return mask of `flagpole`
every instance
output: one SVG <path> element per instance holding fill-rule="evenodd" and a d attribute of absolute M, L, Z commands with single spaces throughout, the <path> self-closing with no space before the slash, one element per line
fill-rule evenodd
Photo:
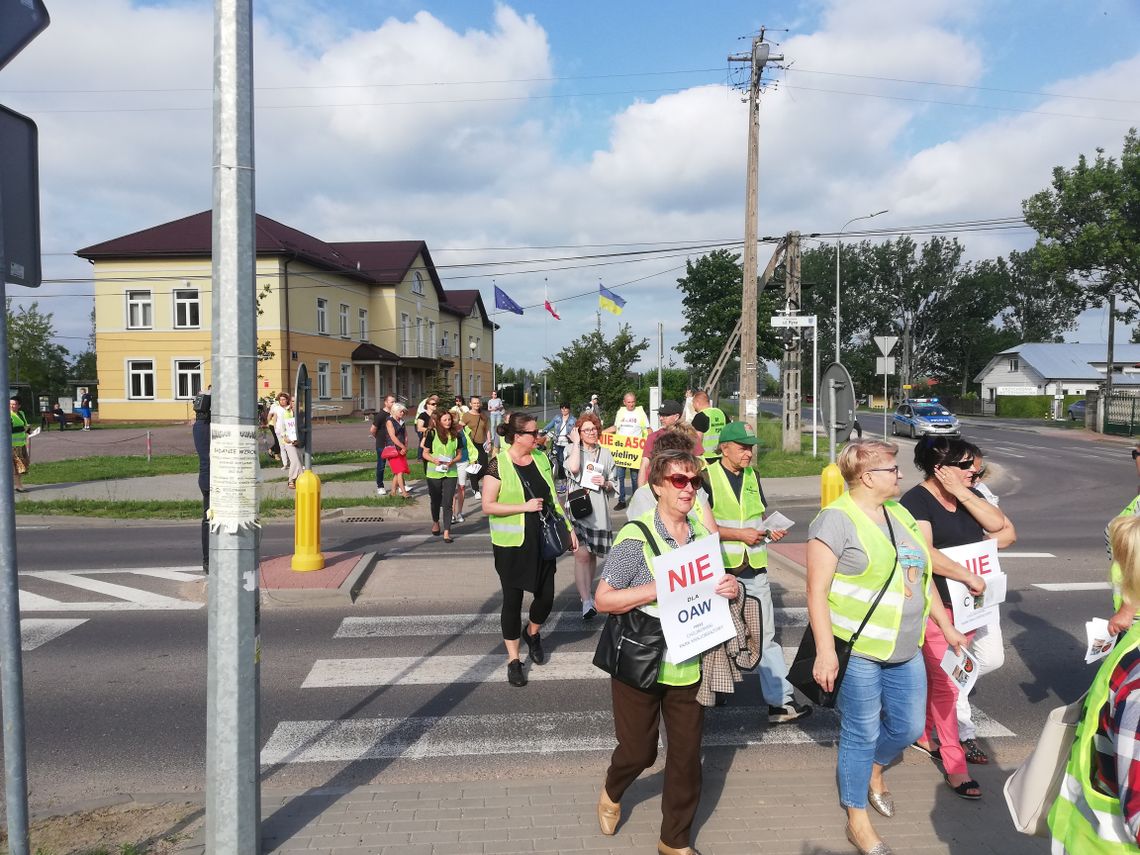
<path fill-rule="evenodd" d="M 498 311 L 498 301 L 494 289 L 497 288 L 496 280 L 493 278 L 492 282 L 493 286 L 493 294 L 496 298 L 494 301 L 494 310 L 492 314 L 492 344 L 491 348 L 492 364 L 492 384 L 491 391 L 497 391 L 497 366 L 495 360 L 495 342 L 498 326 L 496 322 Z"/>
<path fill-rule="evenodd" d="M 545 307 L 549 306 L 548 293 L 548 279 L 544 276 L 544 348 L 547 353 L 549 351 L 548 332 L 548 316 L 551 312 Z M 546 381 L 545 366 L 543 372 L 543 424 L 545 425 L 547 420 Z"/>

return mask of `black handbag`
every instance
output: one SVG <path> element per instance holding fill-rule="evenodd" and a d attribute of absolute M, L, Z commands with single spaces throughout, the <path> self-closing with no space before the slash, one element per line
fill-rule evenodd
<path fill-rule="evenodd" d="M 848 641 L 834 636 L 834 645 L 838 663 L 838 670 L 830 692 L 824 690 L 815 679 L 813 673 L 817 650 L 812 628 L 809 622 L 787 676 L 788 681 L 814 704 L 828 708 L 835 707 L 841 683 L 845 675 L 853 648 L 875 609 L 892 581 L 899 562 L 898 549 L 890 519 L 890 512 L 884 509 L 888 531 L 895 551 L 895 563 L 891 571 L 856 631 Z"/>
<path fill-rule="evenodd" d="M 666 649 L 664 633 L 660 619 L 636 608 L 625 613 L 609 615 L 601 632 L 593 660 L 594 665 L 625 684 L 644 690 L 652 689 L 657 683 L 659 671 Z M 660 554 L 655 541 L 644 524 L 639 521 L 633 521 L 645 534 L 651 549 L 656 556 Z"/>
<path fill-rule="evenodd" d="M 584 488 L 580 488 L 572 491 L 568 494 L 568 505 L 571 515 L 576 519 L 583 519 L 590 516 L 593 512 L 593 508 L 590 496 L 590 491 Z"/>
<path fill-rule="evenodd" d="M 544 501 L 544 507 L 538 514 L 541 542 L 541 556 L 544 561 L 554 561 L 569 549 L 569 530 L 562 518 L 549 508 Z M 525 492 L 531 494 L 531 499 L 535 497 L 524 479 L 520 477 Z"/>

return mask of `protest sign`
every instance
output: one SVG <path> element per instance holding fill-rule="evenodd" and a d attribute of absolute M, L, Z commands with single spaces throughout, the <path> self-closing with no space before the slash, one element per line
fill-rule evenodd
<path fill-rule="evenodd" d="M 961 654 L 955 653 L 953 649 L 948 647 L 941 661 L 940 666 L 950 677 L 960 692 L 968 693 L 978 678 L 977 667 L 977 661 L 968 653 L 963 645 Z"/>
<path fill-rule="evenodd" d="M 947 586 L 950 596 L 955 628 L 964 633 L 998 620 L 998 605 L 1006 600 L 1007 578 L 1000 568 L 996 542 L 990 538 L 979 542 L 941 549 L 943 553 L 952 560 L 963 565 L 971 572 L 982 577 L 986 583 L 986 591 L 980 595 L 975 595 L 962 583 L 947 579 Z"/>
<path fill-rule="evenodd" d="M 727 599 L 715 593 L 716 584 L 725 572 L 721 556 L 719 537 L 715 533 L 653 559 L 653 572 L 657 588 L 657 606 L 667 645 L 666 661 L 676 664 L 696 656 L 736 635 Z"/>
<path fill-rule="evenodd" d="M 609 450 L 617 466 L 636 470 L 640 469 L 645 441 L 645 437 L 635 436 L 623 436 L 613 433 L 603 433 L 600 439 L 601 445 Z"/>

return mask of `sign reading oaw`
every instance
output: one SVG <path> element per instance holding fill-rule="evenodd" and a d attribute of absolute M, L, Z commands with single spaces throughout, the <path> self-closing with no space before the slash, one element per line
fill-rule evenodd
<path fill-rule="evenodd" d="M 736 635 L 727 599 L 715 593 L 716 585 L 725 572 L 721 554 L 719 536 L 714 534 L 694 541 L 687 545 L 654 558 L 653 569 L 657 590 L 657 606 L 667 646 L 666 658 L 668 662 L 676 664 L 696 656 Z"/>
<path fill-rule="evenodd" d="M 609 450 L 614 459 L 616 465 L 635 470 L 640 468 L 645 442 L 645 437 L 635 436 L 623 436 L 613 433 L 603 433 L 600 438 L 601 445 Z"/>

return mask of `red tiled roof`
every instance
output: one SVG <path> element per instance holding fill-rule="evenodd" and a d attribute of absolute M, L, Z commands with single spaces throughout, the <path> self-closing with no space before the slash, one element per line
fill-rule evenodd
<path fill-rule="evenodd" d="M 445 293 L 425 242 L 421 240 L 401 241 L 376 241 L 334 242 L 329 245 L 378 283 L 388 285 L 396 285 L 402 282 L 416 261 L 417 257 L 422 254 L 439 301 L 444 302 Z"/>

